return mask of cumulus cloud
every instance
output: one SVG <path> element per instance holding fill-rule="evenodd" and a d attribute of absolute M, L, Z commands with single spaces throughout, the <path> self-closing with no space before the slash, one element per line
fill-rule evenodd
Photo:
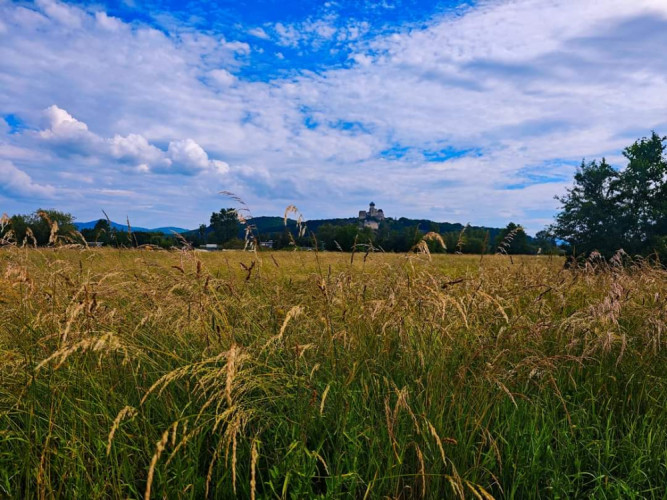
<path fill-rule="evenodd" d="M 220 174 L 228 173 L 228 164 L 219 160 L 211 160 L 205 150 L 191 138 L 171 141 L 165 151 L 150 143 L 144 136 L 134 133 L 123 136 L 117 134 L 110 138 L 101 137 L 88 130 L 88 126 L 57 106 L 53 105 L 43 111 L 49 122 L 49 128 L 39 131 L 36 136 L 53 146 L 55 151 L 60 154 L 87 156 L 98 158 L 111 158 L 129 166 L 138 173 L 149 173 L 194 175 L 207 170 Z"/>
<path fill-rule="evenodd" d="M 122 21 L 119 19 L 108 15 L 104 12 L 95 12 L 95 18 L 98 25 L 102 28 L 109 31 L 114 32 L 121 30 L 124 26 Z"/>
<path fill-rule="evenodd" d="M 200 145 L 193 140 L 188 138 L 183 140 L 173 141 L 169 143 L 167 154 L 171 163 L 171 170 L 186 174 L 210 169 L 214 169 L 218 173 L 226 173 L 228 170 L 226 163 L 218 160 L 211 161 L 207 154 Z"/>
<path fill-rule="evenodd" d="M 36 183 L 28 174 L 18 168 L 10 161 L 0 159 L 0 190 L 5 195 L 11 198 L 17 197 L 22 198 L 28 197 L 40 199 L 45 198 L 52 198 L 55 193 L 54 187 L 47 184 L 44 185 Z"/>
<path fill-rule="evenodd" d="M 74 118 L 66 111 L 54 105 L 44 110 L 44 114 L 48 120 L 48 124 L 49 128 L 40 132 L 40 136 L 46 139 L 70 139 L 77 140 L 91 135 L 86 124 Z"/>
<path fill-rule="evenodd" d="M 150 171 L 149 165 L 168 168 L 170 164 L 163 151 L 148 142 L 146 138 L 138 134 L 130 134 L 127 136 L 114 135 L 114 137 L 106 140 L 104 146 L 108 146 L 111 156 L 120 161 L 141 166 L 146 166 L 146 169 L 140 167 L 139 171 Z"/>

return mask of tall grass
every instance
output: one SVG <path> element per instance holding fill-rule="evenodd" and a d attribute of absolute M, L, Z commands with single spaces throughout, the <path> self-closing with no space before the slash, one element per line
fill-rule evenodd
<path fill-rule="evenodd" d="M 367 254 L 363 259 L 335 253 L 221 253 L 5 248 L 0 257 L 0 497 L 161 498 L 667 498 L 667 272 L 641 263 L 630 267 L 591 261 L 586 268 L 564 270 L 562 260 L 539 257 L 488 256 Z"/>

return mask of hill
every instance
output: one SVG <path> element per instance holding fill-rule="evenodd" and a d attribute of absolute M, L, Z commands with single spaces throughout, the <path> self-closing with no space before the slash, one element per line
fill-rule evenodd
<path fill-rule="evenodd" d="M 391 218 L 386 219 L 393 229 L 401 229 L 418 227 L 421 232 L 435 231 L 441 234 L 453 232 L 460 232 L 465 226 L 465 224 L 444 222 L 437 222 L 426 219 L 411 219 L 402 217 L 397 219 Z M 285 228 L 284 217 L 260 216 L 252 219 L 252 223 L 256 226 L 257 230 L 260 235 L 282 232 Z M 316 231 L 323 225 L 343 226 L 358 223 L 358 218 L 334 218 L 330 219 L 323 219 L 309 220 L 304 223 L 309 231 Z M 488 231 L 492 241 L 502 230 L 502 228 L 498 228 L 479 226 L 470 226 L 470 230 L 479 230 Z M 296 221 L 288 218 L 287 227 L 292 228 L 296 227 Z"/>
<path fill-rule="evenodd" d="M 130 225 L 133 232 L 148 232 L 168 234 L 173 234 L 173 232 L 180 233 L 185 233 L 190 230 L 187 229 L 171 226 L 155 228 L 152 229 Z M 93 229 L 97 223 L 99 219 L 86 222 L 74 222 L 74 224 L 79 231 L 86 229 Z M 121 224 L 111 221 L 111 227 L 117 231 L 127 231 L 127 224 Z"/>

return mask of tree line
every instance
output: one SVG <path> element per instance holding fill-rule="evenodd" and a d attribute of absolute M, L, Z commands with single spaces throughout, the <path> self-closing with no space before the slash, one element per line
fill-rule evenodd
<path fill-rule="evenodd" d="M 85 228 L 78 232 L 73 214 L 52 209 L 39 209 L 30 214 L 17 214 L 10 217 L 4 216 L 0 225 L 0 242 L 20 245 L 39 246 L 66 244 L 100 244 L 106 246 L 125 248 L 149 245 L 165 248 L 169 248 L 177 244 L 177 237 L 158 232 L 132 231 L 130 227 L 126 230 L 120 230 L 112 227 L 107 219 L 99 219 L 93 228 Z"/>
<path fill-rule="evenodd" d="M 290 248 L 315 248 L 332 251 L 349 251 L 369 248 L 390 252 L 407 252 L 416 247 L 428 233 L 437 233 L 441 238 L 426 241 L 432 253 L 501 253 L 515 254 L 558 253 L 585 257 L 596 251 L 608 258 L 621 249 L 630 255 L 657 256 L 663 262 L 667 261 L 667 139 L 652 132 L 651 136 L 639 139 L 622 151 L 628 163 L 624 169 L 617 169 L 608 164 L 605 158 L 589 161 L 583 160 L 575 173 L 573 185 L 559 200 L 561 208 L 552 224 L 532 237 L 528 236 L 520 225 L 511 222 L 504 228 L 484 228 L 445 223 L 388 218 L 380 222 L 377 230 L 359 226 L 357 219 L 339 219 L 332 221 L 314 221 L 308 231 L 297 231 L 296 222 L 289 220 L 281 227 L 276 224 L 281 218 L 263 218 L 274 221 L 264 230 L 254 226 L 252 220 L 241 222 L 235 209 L 225 208 L 211 214 L 208 224 L 201 224 L 197 230 L 185 233 L 181 239 L 195 246 L 215 244 L 225 248 L 244 248 L 248 236 L 256 243 L 271 240 L 275 250 Z M 39 210 L 31 214 L 3 216 L 0 226 L 1 242 L 42 246 L 61 243 L 98 243 L 109 246 L 124 247 L 151 245 L 168 248 L 178 243 L 179 237 L 156 232 L 124 231 L 113 228 L 107 219 L 100 219 L 93 228 L 77 231 L 72 214 L 54 210 Z"/>
<path fill-rule="evenodd" d="M 338 219 L 330 221 L 312 221 L 307 223 L 307 230 L 300 236 L 296 221 L 289 219 L 284 222 L 282 218 L 263 217 L 255 221 L 251 220 L 244 224 L 239 221 L 233 208 L 226 208 L 211 214 L 210 225 L 201 224 L 198 230 L 183 235 L 194 246 L 216 244 L 223 248 L 243 248 L 245 244 L 246 230 L 249 224 L 257 244 L 270 241 L 274 250 L 291 249 L 297 248 L 347 252 L 367 248 L 389 252 L 407 252 L 416 247 L 427 233 L 437 233 L 445 246 L 439 240 L 431 239 L 426 242 L 431 253 L 456 253 L 473 254 L 503 252 L 514 254 L 558 253 L 554 241 L 547 238 L 545 233 L 534 238 L 527 235 L 521 226 L 512 222 L 504 228 L 484 228 L 467 225 L 434 222 L 425 220 L 417 221 L 404 218 L 394 219 L 388 218 L 380 222 L 377 231 L 367 227 L 360 227 L 356 219 Z"/>

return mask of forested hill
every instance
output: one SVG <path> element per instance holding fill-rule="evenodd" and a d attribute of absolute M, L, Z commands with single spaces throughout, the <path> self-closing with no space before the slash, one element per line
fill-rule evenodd
<path fill-rule="evenodd" d="M 425 219 L 411 219 L 403 217 L 397 219 L 387 218 L 386 222 L 392 229 L 397 230 L 412 228 L 418 228 L 419 231 L 424 232 L 434 231 L 442 234 L 454 232 L 459 232 L 466 226 L 460 223 L 436 222 Z M 285 222 L 283 217 L 262 216 L 251 219 L 260 235 L 282 232 L 285 228 Z M 320 219 L 305 221 L 304 223 L 309 231 L 317 232 L 320 227 L 326 225 L 338 226 L 355 225 L 359 222 L 357 218 L 334 218 L 330 219 Z M 504 229 L 479 226 L 470 226 L 468 230 L 488 232 L 492 242 L 496 237 Z M 287 219 L 287 227 L 291 229 L 296 226 L 296 221 L 292 219 Z"/>
<path fill-rule="evenodd" d="M 251 222 L 256 227 L 259 234 L 277 233 L 282 232 L 286 227 L 284 217 L 260 216 L 252 219 Z M 313 220 L 304 222 L 309 231 L 316 232 L 319 227 L 326 224 L 330 224 L 336 226 L 341 226 L 358 223 L 356 218 L 335 218 L 333 219 L 325 219 Z M 287 227 L 291 229 L 295 228 L 297 223 L 294 219 L 287 219 Z"/>

